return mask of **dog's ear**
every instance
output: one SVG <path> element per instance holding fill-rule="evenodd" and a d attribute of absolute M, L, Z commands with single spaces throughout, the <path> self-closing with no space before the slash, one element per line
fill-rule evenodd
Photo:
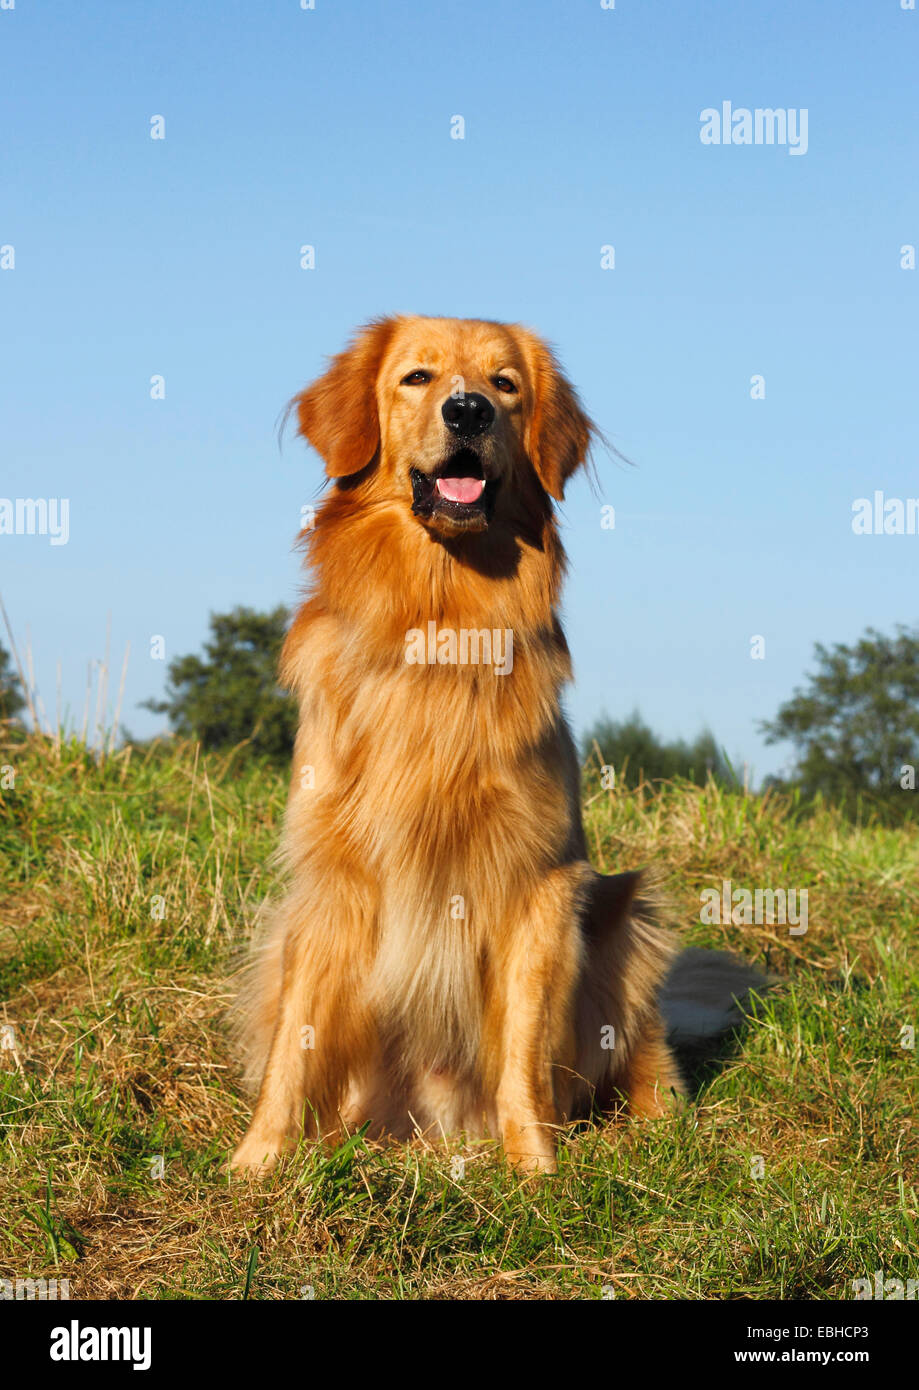
<path fill-rule="evenodd" d="M 299 431 L 323 458 L 328 476 L 338 478 L 357 473 L 371 462 L 380 444 L 380 432 L 376 393 L 376 383 L 381 362 L 396 326 L 395 319 L 380 319 L 361 328 L 346 349 L 332 358 L 325 374 L 294 399 L 299 421 Z"/>
<path fill-rule="evenodd" d="M 585 462 L 595 427 L 584 411 L 574 389 L 561 370 L 553 354 L 543 341 L 527 329 L 517 329 L 525 349 L 533 398 L 531 415 L 527 426 L 526 443 L 527 452 L 543 488 L 558 501 L 562 500 L 566 481 L 575 470 Z"/>

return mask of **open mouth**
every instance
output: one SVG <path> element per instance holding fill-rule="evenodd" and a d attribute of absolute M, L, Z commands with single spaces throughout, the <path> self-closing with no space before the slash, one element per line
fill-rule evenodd
<path fill-rule="evenodd" d="M 484 529 L 491 517 L 498 483 L 496 479 L 487 479 L 480 457 L 471 448 L 463 447 L 450 456 L 431 475 L 413 468 L 410 474 L 413 491 L 413 513 L 424 519 L 436 517 L 452 522 L 456 529 Z"/>

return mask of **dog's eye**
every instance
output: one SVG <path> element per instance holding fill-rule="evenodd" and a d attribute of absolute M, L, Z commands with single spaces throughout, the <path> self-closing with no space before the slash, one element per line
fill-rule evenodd
<path fill-rule="evenodd" d="M 503 393 L 516 393 L 517 388 L 513 381 L 506 377 L 499 375 L 493 379 L 493 383 L 497 389 Z"/>
<path fill-rule="evenodd" d="M 430 372 L 422 369 L 416 369 L 404 377 L 400 384 L 405 385 L 415 385 L 426 384 L 432 380 L 432 376 Z"/>

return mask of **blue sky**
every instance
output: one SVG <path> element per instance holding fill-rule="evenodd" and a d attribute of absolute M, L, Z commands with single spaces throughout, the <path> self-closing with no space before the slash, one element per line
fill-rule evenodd
<path fill-rule="evenodd" d="M 279 453 L 275 426 L 283 405 L 362 320 L 388 310 L 523 320 L 552 340 L 593 417 L 635 466 L 598 456 L 602 499 L 580 478 L 561 509 L 570 565 L 564 612 L 577 675 L 567 703 L 575 728 L 637 708 L 661 734 L 691 736 L 704 724 L 759 776 L 781 766 L 788 750 L 765 748 L 756 731 L 808 670 L 814 642 L 852 641 L 866 626 L 916 622 L 919 535 L 853 535 L 852 502 L 862 496 L 919 497 L 916 443 L 919 273 L 900 268 L 900 246 L 919 243 L 918 14 L 893 1 L 620 0 L 608 11 L 596 0 L 478 0 L 422 6 L 392 0 L 238 3 L 17 3 L 0 14 L 0 245 L 15 246 L 15 268 L 0 271 L 4 353 L 0 385 L 0 497 L 68 497 L 71 533 L 65 546 L 36 535 L 0 535 L 0 588 L 20 647 L 29 630 L 38 686 L 51 709 L 59 660 L 66 702 L 80 722 L 88 658 L 101 656 L 110 611 L 115 687 L 125 642 L 132 648 L 122 720 L 138 736 L 162 725 L 136 703 L 163 690 L 165 666 L 149 657 L 151 635 L 165 636 L 167 658 L 201 647 L 210 611 L 294 602 L 301 579 L 292 537 L 322 478 L 318 460 L 293 436 Z M 702 145 L 700 112 L 722 105 L 808 110 L 807 154 L 780 146 Z M 316 269 L 300 269 L 300 245 L 316 246 Z M 615 530 L 600 527 L 601 501 L 616 507 Z M 166 399 L 151 400 L 151 376 L 165 377 Z M 601 246 L 615 246 L 615 270 L 601 269 Z M 753 374 L 764 376 L 765 400 L 750 399 Z M 165 117 L 165 140 L 149 138 L 153 116 Z M 465 140 L 450 139 L 453 116 L 465 118 Z M 765 637 L 765 660 L 750 659 L 755 635 Z"/>

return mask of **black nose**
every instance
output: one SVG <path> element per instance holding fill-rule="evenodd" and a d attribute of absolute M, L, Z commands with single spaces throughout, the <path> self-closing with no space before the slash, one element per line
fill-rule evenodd
<path fill-rule="evenodd" d="M 484 395 L 477 393 L 467 393 L 460 396 L 451 396 L 442 405 L 442 416 L 447 428 L 461 437 L 467 438 L 480 435 L 490 428 L 495 418 L 495 408 Z"/>

